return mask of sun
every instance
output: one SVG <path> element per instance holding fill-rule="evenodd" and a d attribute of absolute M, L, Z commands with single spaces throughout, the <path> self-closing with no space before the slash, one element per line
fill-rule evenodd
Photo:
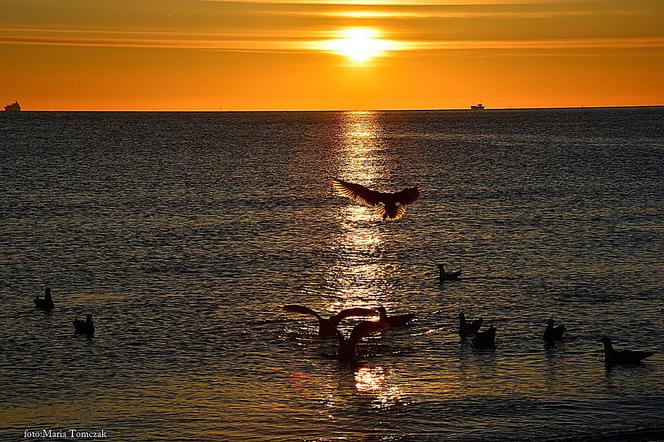
<path fill-rule="evenodd" d="M 339 39 L 328 40 L 325 45 L 327 50 L 333 53 L 345 56 L 351 60 L 358 63 L 365 62 L 375 57 L 383 55 L 387 51 L 393 49 L 393 43 L 388 40 L 381 39 L 378 31 L 368 28 L 350 28 L 339 31 Z"/>

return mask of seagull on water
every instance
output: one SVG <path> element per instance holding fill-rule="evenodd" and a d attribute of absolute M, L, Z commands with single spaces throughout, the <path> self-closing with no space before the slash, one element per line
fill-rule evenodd
<path fill-rule="evenodd" d="M 438 264 L 439 274 L 439 279 L 441 282 L 446 281 L 453 280 L 457 280 L 461 274 L 461 270 L 454 272 L 446 272 L 445 268 L 443 264 Z"/>
<path fill-rule="evenodd" d="M 604 345 L 605 361 L 606 365 L 623 364 L 640 364 L 642 360 L 652 356 L 655 352 L 646 351 L 624 350 L 618 351 L 613 348 L 611 339 L 607 336 L 603 336 L 600 340 Z"/>
<path fill-rule="evenodd" d="M 472 339 L 473 347 L 477 349 L 495 348 L 495 344 L 496 328 L 492 324 L 489 328 L 481 332 L 478 332 L 474 338 Z"/>
<path fill-rule="evenodd" d="M 388 316 L 386 310 L 382 305 L 376 309 L 380 314 L 380 322 L 384 323 L 390 326 L 401 326 L 405 325 L 416 316 L 413 314 L 408 314 Z"/>
<path fill-rule="evenodd" d="M 465 338 L 469 336 L 477 334 L 483 322 L 482 318 L 476 320 L 468 321 L 466 320 L 464 311 L 462 308 L 459 313 L 459 324 L 458 333 L 461 338 Z"/>
<path fill-rule="evenodd" d="M 78 319 L 74 319 L 73 323 L 76 332 L 78 333 L 85 334 L 89 336 L 93 335 L 95 333 L 95 329 L 92 317 L 92 314 L 86 314 L 86 320 L 84 321 Z"/>
<path fill-rule="evenodd" d="M 547 326 L 544 332 L 543 337 L 544 341 L 548 344 L 553 344 L 557 340 L 563 340 L 563 335 L 565 331 L 565 326 L 563 325 L 554 326 L 554 319 L 547 319 Z"/>

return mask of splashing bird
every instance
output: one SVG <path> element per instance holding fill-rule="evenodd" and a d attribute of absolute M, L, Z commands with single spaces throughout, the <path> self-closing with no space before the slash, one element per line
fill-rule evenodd
<path fill-rule="evenodd" d="M 95 333 L 95 329 L 92 317 L 92 314 L 86 314 L 86 320 L 84 321 L 78 319 L 74 319 L 73 323 L 76 332 L 78 333 L 85 334 L 89 336 L 93 335 Z"/>
<path fill-rule="evenodd" d="M 390 326 L 401 326 L 405 325 L 416 316 L 413 314 L 408 314 L 388 316 L 386 310 L 382 305 L 376 309 L 380 315 L 380 322 L 381 322 Z"/>
<path fill-rule="evenodd" d="M 355 361 L 360 358 L 357 352 L 357 346 L 363 337 L 379 332 L 389 327 L 389 325 L 381 322 L 365 321 L 356 325 L 353 329 L 349 338 L 347 340 L 339 330 L 335 331 L 339 342 L 339 347 L 336 356 L 337 359 L 344 361 Z"/>
<path fill-rule="evenodd" d="M 420 191 L 419 187 L 407 188 L 395 193 L 386 193 L 371 190 L 363 186 L 332 178 L 331 184 L 335 191 L 341 195 L 361 204 L 374 208 L 376 213 L 383 219 L 390 220 L 397 220 L 405 216 L 406 208 L 414 203 L 420 196 Z"/>
<path fill-rule="evenodd" d="M 603 336 L 600 340 L 604 345 L 605 361 L 605 365 L 624 364 L 640 364 L 642 360 L 652 356 L 654 352 L 645 351 L 625 350 L 618 351 L 613 348 L 611 339 L 607 336 Z"/>
<path fill-rule="evenodd" d="M 496 327 L 492 325 L 489 328 L 481 332 L 478 332 L 472 340 L 473 347 L 477 349 L 495 348 Z"/>
<path fill-rule="evenodd" d="M 547 319 L 547 326 L 544 332 L 543 337 L 544 341 L 549 344 L 555 343 L 554 341 L 563 339 L 563 335 L 565 331 L 565 326 L 563 325 L 554 326 L 554 319 Z"/>
<path fill-rule="evenodd" d="M 286 305 L 282 308 L 288 312 L 315 316 L 319 323 L 319 335 L 325 337 L 335 336 L 337 333 L 337 325 L 344 319 L 350 317 L 356 317 L 377 316 L 380 314 L 376 310 L 364 308 L 352 308 L 343 310 L 335 315 L 331 315 L 328 319 L 324 318 L 318 313 L 307 307 L 299 305 Z"/>
<path fill-rule="evenodd" d="M 52 297 L 50 288 L 45 288 L 45 295 L 44 299 L 41 299 L 38 294 L 34 299 L 35 307 L 43 309 L 48 311 L 54 309 L 54 303 Z"/>
<path fill-rule="evenodd" d="M 469 336 L 477 334 L 483 322 L 482 318 L 476 320 L 470 321 L 470 322 L 466 320 L 464 311 L 462 308 L 459 313 L 459 324 L 458 333 L 461 338 L 465 338 Z"/>

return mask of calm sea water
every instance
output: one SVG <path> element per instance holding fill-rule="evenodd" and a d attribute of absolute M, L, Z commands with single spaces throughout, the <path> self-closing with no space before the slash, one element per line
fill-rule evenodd
<path fill-rule="evenodd" d="M 0 116 L 0 439 L 21 439 L 26 429 L 105 430 L 111 440 L 504 440 L 624 437 L 664 430 L 664 109 L 628 109 L 456 112 L 279 113 L 25 113 Z M 319 339 L 312 318 L 285 314 L 282 305 L 300 303 L 327 314 L 352 306 L 385 306 L 390 313 L 417 313 L 412 327 L 390 330 L 364 341 L 360 350 L 368 357 L 356 364 L 343 364 L 320 355 L 335 352 L 336 341 Z M 327 180 L 334 176 L 387 191 L 420 184 L 424 194 L 400 222 L 382 222 L 368 209 L 333 194 Z M 496 351 L 476 351 L 456 335 L 457 313 L 462 306 L 470 318 L 481 316 L 498 327 Z M 600 334 L 613 336 L 616 347 L 650 349 L 659 352 L 641 367 L 605 371 Z M 540 338 L 548 316 L 563 322 L 569 330 L 565 343 L 546 350 Z M 98 331 L 92 340 L 74 335 L 71 320 L 93 312 Z M 436 279 L 436 262 L 463 269 L 464 280 L 440 285 Z M 50 315 L 33 308 L 32 297 L 50 285 L 57 306 Z M 356 322 L 347 319 L 341 329 L 347 334 Z"/>

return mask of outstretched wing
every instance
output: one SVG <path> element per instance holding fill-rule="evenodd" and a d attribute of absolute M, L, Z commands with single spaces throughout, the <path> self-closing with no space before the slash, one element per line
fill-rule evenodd
<path fill-rule="evenodd" d="M 343 310 L 334 316 L 334 322 L 337 324 L 342 320 L 349 317 L 358 317 L 375 316 L 379 316 L 379 312 L 373 309 L 363 308 L 352 308 Z"/>
<path fill-rule="evenodd" d="M 320 319 L 320 315 L 316 312 L 307 307 L 299 305 L 286 305 L 282 308 L 285 310 L 294 313 L 305 314 L 314 316 Z"/>
<path fill-rule="evenodd" d="M 420 197 L 421 193 L 419 187 L 415 186 L 417 187 L 403 189 L 403 190 L 394 194 L 394 200 L 398 203 L 405 207 L 410 205 L 414 203 Z"/>
<path fill-rule="evenodd" d="M 373 191 L 364 186 L 343 181 L 338 179 L 332 178 L 330 183 L 337 193 L 356 202 L 370 206 L 374 206 L 380 202 L 380 192 Z"/>
<path fill-rule="evenodd" d="M 363 337 L 371 334 L 376 333 L 388 328 L 388 324 L 380 322 L 365 321 L 358 324 L 353 328 L 351 335 L 349 339 L 351 345 L 356 345 Z"/>

